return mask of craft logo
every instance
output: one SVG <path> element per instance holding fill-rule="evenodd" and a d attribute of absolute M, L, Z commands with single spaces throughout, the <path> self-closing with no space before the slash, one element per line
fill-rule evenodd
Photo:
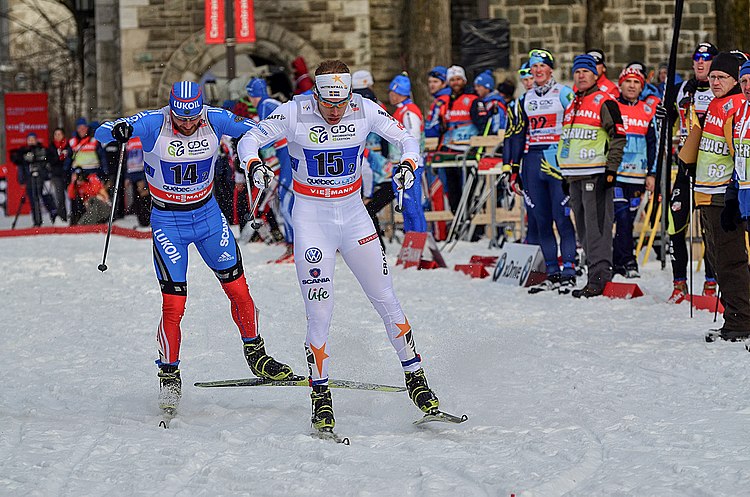
<path fill-rule="evenodd" d="M 310 128 L 309 139 L 312 143 L 323 143 L 327 141 L 329 137 L 325 127 L 323 126 L 315 126 Z"/>
<path fill-rule="evenodd" d="M 305 251 L 305 260 L 309 263 L 314 264 L 319 263 L 322 259 L 322 252 L 319 248 L 315 247 L 311 247 Z"/>

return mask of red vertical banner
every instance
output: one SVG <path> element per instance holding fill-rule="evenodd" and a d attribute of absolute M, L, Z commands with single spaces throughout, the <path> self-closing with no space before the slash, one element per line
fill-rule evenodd
<path fill-rule="evenodd" d="M 39 142 L 45 145 L 49 145 L 48 117 L 48 95 L 44 93 L 6 93 L 4 98 L 5 106 L 5 115 L 6 163 L 0 170 L 0 176 L 5 176 L 7 190 L 6 215 L 15 215 L 25 188 L 18 183 L 17 169 L 10 159 L 12 151 L 26 145 L 26 138 L 29 133 L 35 133 L 38 137 Z M 29 204 L 26 203 L 23 213 L 29 213 Z"/>
<path fill-rule="evenodd" d="M 236 43 L 254 43 L 256 40 L 254 20 L 254 7 L 253 0 L 234 0 L 234 22 Z"/>
<path fill-rule="evenodd" d="M 205 44 L 220 44 L 225 42 L 225 9 L 224 0 L 205 0 Z"/>

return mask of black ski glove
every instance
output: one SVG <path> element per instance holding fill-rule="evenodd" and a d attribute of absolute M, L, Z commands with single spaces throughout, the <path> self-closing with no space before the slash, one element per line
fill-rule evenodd
<path fill-rule="evenodd" d="M 128 123 L 124 121 L 120 121 L 114 125 L 112 131 L 112 135 L 115 140 L 120 143 L 127 143 L 133 134 L 133 127 Z"/>
<path fill-rule="evenodd" d="M 742 222 L 739 205 L 739 201 L 736 199 L 725 200 L 725 205 L 721 212 L 720 219 L 721 228 L 726 232 L 732 232 L 736 230 L 738 225 Z"/>
<path fill-rule="evenodd" d="M 604 184 L 606 189 L 609 189 L 615 186 L 617 178 L 617 172 L 608 170 L 603 175 Z"/>

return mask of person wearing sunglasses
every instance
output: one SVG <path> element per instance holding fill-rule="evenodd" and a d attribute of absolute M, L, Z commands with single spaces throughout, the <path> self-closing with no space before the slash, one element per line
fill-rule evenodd
<path fill-rule="evenodd" d="M 504 146 L 509 148 L 508 163 L 512 170 L 505 176 L 514 193 L 523 196 L 530 221 L 529 239 L 540 245 L 545 259 L 547 279 L 529 290 L 531 294 L 547 290 L 555 290 L 562 294 L 570 292 L 576 285 L 576 242 L 575 231 L 570 217 L 567 196 L 563 190 L 562 177 L 556 156 L 565 110 L 573 99 L 573 92 L 571 88 L 557 82 L 553 76 L 554 57 L 548 50 L 534 49 L 529 54 L 529 68 L 533 87 L 518 99 L 518 124 L 508 131 Z M 562 267 L 559 262 L 558 251 L 562 259 Z M 555 226 L 559 237 L 559 244 L 555 231 Z"/>
<path fill-rule="evenodd" d="M 263 339 L 257 330 L 257 311 L 246 281 L 240 251 L 232 232 L 213 195 L 214 170 L 222 134 L 237 138 L 258 126 L 252 120 L 239 117 L 227 110 L 204 105 L 202 88 L 196 83 L 182 80 L 171 87 L 169 105 L 104 124 L 97 129 L 95 136 L 105 144 L 115 140 L 124 147 L 133 136 L 141 139 L 146 177 L 152 199 L 151 221 L 153 237 L 153 261 L 162 296 L 162 314 L 157 333 L 160 389 L 159 404 L 162 409 L 176 410 L 181 397 L 180 348 L 182 336 L 180 323 L 186 307 L 187 287 L 188 246 L 194 243 L 204 261 L 214 272 L 231 304 L 231 314 L 241 336 L 245 358 L 252 372 L 259 377 L 271 379 L 284 379 L 294 375 L 290 367 L 276 361 L 266 353 Z"/>
<path fill-rule="evenodd" d="M 420 144 L 401 124 L 376 103 L 352 92 L 352 76 L 347 65 L 339 60 L 324 60 L 316 69 L 313 96 L 301 95 L 281 105 L 255 129 L 249 130 L 239 142 L 238 151 L 242 167 L 250 173 L 257 187 L 266 187 L 274 175 L 260 160 L 258 150 L 267 143 L 286 138 L 293 163 L 293 185 L 295 196 L 293 215 L 295 264 L 306 315 L 306 331 L 305 347 L 311 384 L 312 424 L 319 432 L 331 432 L 335 426 L 328 372 L 333 353 L 327 344 L 334 303 L 334 271 L 338 252 L 353 273 L 383 321 L 388 338 L 399 358 L 410 397 L 418 408 L 429 413 L 438 410 L 439 400 L 428 386 L 420 355 L 416 351 L 412 329 L 395 294 L 391 274 L 372 221 L 361 199 L 363 157 L 368 133 L 375 132 L 399 148 L 401 155 L 392 175 L 400 191 L 408 190 L 414 184 L 416 167 L 420 164 Z"/>
<path fill-rule="evenodd" d="M 622 162 L 626 136 L 618 104 L 609 94 L 600 90 L 597 84 L 596 59 L 587 53 L 574 57 L 573 78 L 577 88 L 574 101 L 565 111 L 557 156 L 562 174 L 569 185 L 570 203 L 576 222 L 576 229 L 585 252 L 588 269 L 588 278 L 585 286 L 570 293 L 576 298 L 601 296 L 606 285 L 612 278 L 612 264 L 613 242 L 612 231 L 614 219 L 613 188 L 616 184 L 617 172 Z"/>
<path fill-rule="evenodd" d="M 737 114 L 744 110 L 745 98 L 739 84 L 739 62 L 736 56 L 727 52 L 721 52 L 713 59 L 708 77 L 714 97 L 707 109 L 701 132 L 696 164 L 686 165 L 694 177 L 695 204 L 700 211 L 700 218 L 707 255 L 716 273 L 716 278 L 720 288 L 720 299 L 724 307 L 724 325 L 714 334 L 707 334 L 729 341 L 743 340 L 750 337 L 750 277 L 744 230 L 738 230 L 735 218 L 740 217 L 739 203 L 735 201 L 727 203 L 726 192 L 731 182 L 734 169 L 732 134 L 736 124 L 740 124 L 746 116 Z"/>
<path fill-rule="evenodd" d="M 675 122 L 679 121 L 679 143 L 677 147 L 679 152 L 687 138 L 692 121 L 702 122 L 709 105 L 714 97 L 709 84 L 708 77 L 712 62 L 719 52 L 713 44 L 704 41 L 696 46 L 692 57 L 693 77 L 679 84 L 675 106 L 667 109 L 667 121 L 671 127 Z M 684 163 L 677 160 L 677 172 L 672 187 L 667 231 L 669 235 L 669 240 L 673 278 L 673 291 L 667 301 L 671 303 L 678 303 L 688 296 L 687 272 L 689 261 L 689 254 L 686 237 L 690 222 L 690 210 L 692 190 L 690 177 Z M 705 280 L 702 294 L 708 296 L 715 296 L 717 285 L 710 259 L 704 255 Z"/>

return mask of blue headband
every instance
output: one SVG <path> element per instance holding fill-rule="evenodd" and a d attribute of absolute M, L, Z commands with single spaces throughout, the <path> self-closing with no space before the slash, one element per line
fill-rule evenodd
<path fill-rule="evenodd" d="M 594 75 L 598 75 L 596 65 L 596 61 L 593 56 L 586 54 L 581 54 L 583 55 L 578 55 L 574 58 L 572 71 L 573 75 L 578 69 L 585 69 L 591 71 Z"/>

